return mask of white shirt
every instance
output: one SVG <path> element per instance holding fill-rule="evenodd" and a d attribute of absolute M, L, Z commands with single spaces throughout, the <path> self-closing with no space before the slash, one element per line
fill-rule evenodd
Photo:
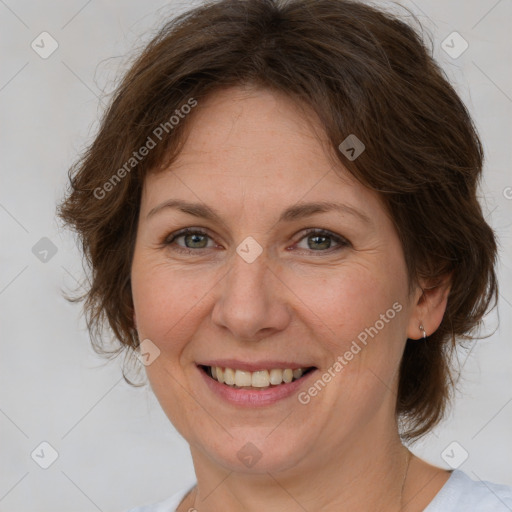
<path fill-rule="evenodd" d="M 423 512 L 512 512 L 512 486 L 496 484 L 485 481 L 473 481 L 463 472 L 455 469 L 445 484 Z M 185 496 L 196 484 L 182 489 L 168 499 L 154 504 L 131 509 L 126 512 L 175 512 L 180 503 Z"/>

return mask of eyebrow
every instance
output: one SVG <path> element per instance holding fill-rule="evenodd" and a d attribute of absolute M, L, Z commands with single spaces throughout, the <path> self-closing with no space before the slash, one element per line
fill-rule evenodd
<path fill-rule="evenodd" d="M 332 211 L 337 211 L 351 215 L 369 225 L 373 224 L 369 217 L 363 212 L 349 205 L 345 204 L 329 202 L 312 202 L 310 203 L 299 203 L 288 208 L 281 213 L 278 222 L 290 222 L 321 213 Z M 220 223 L 223 223 L 221 216 L 217 211 L 200 203 L 193 203 L 182 200 L 174 199 L 164 202 L 151 209 L 146 218 L 147 219 L 164 210 L 169 209 L 177 209 L 184 213 L 197 217 L 206 219 Z"/>

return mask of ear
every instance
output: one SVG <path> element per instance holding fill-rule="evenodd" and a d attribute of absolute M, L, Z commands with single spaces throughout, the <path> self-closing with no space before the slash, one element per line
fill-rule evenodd
<path fill-rule="evenodd" d="M 418 327 L 422 324 L 427 336 L 431 335 L 437 330 L 443 319 L 451 286 L 452 272 L 434 280 L 421 280 L 416 292 L 416 301 L 412 311 L 408 327 L 407 337 L 411 339 L 419 340 L 423 339 L 423 331 Z"/>

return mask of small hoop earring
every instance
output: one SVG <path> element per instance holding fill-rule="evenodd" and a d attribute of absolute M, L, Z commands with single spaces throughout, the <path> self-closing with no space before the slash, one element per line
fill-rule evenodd
<path fill-rule="evenodd" d="M 426 332 L 422 323 L 420 323 L 419 328 L 423 333 L 423 339 L 426 339 L 427 337 L 427 336 Z"/>

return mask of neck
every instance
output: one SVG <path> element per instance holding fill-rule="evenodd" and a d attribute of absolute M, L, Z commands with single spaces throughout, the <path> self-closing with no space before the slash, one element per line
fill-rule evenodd
<path fill-rule="evenodd" d="M 402 508 L 404 485 L 408 467 L 408 451 L 403 447 L 395 430 L 390 429 L 385 439 L 383 431 L 373 436 L 361 431 L 351 442 L 336 447 L 330 446 L 323 452 L 318 448 L 307 456 L 302 463 L 284 471 L 272 470 L 256 473 L 243 473 L 230 471 L 215 464 L 199 450 L 191 448 L 198 484 L 191 498 L 194 508 L 203 512 L 223 510 L 227 512 L 243 510 L 249 512 L 264 510 L 280 512 L 311 510 L 321 510 L 325 512 L 366 512 L 373 509 L 382 512 L 396 512 Z"/>

